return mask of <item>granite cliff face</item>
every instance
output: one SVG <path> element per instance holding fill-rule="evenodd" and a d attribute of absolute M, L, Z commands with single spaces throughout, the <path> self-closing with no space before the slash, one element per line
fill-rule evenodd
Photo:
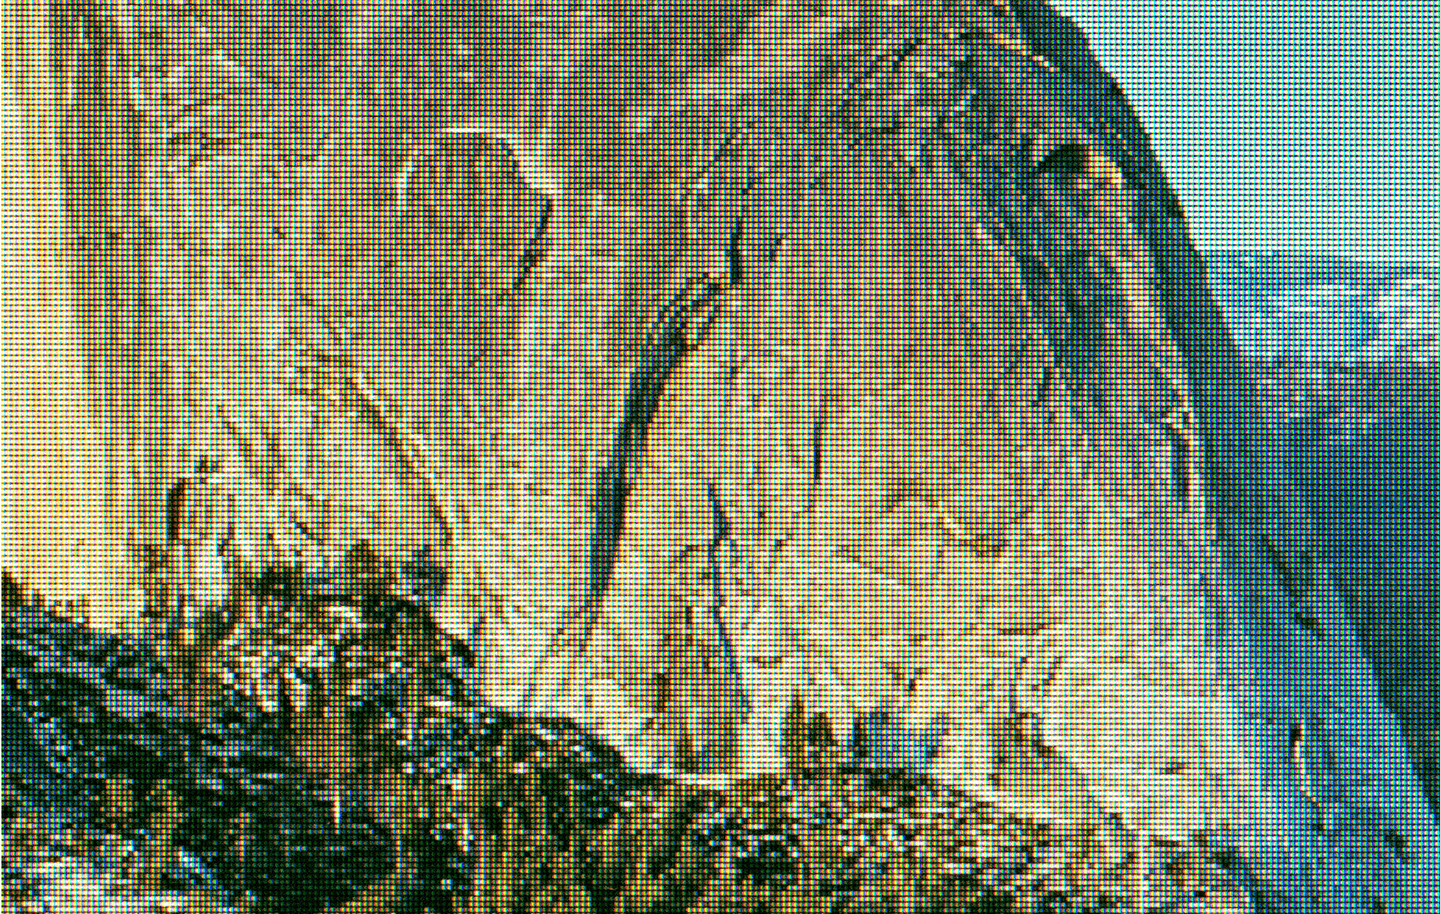
<path fill-rule="evenodd" d="M 501 744 L 455 729 L 500 719 L 518 733 L 563 718 L 616 770 L 672 804 L 746 802 L 744 788 L 803 772 L 812 743 L 840 770 L 882 769 L 1002 819 L 1129 848 L 1127 896 L 1143 908 L 1160 846 L 1189 848 L 1263 904 L 1295 911 L 1434 910 L 1437 828 L 1307 510 L 1270 469 L 1287 430 L 1265 419 L 1255 366 L 1244 362 L 1141 127 L 1074 27 L 1040 3 L 513 4 L 499 1 L 461 10 L 428 3 L 153 5 L 131 19 L 105 8 L 73 10 L 54 67 L 75 85 L 63 123 L 76 290 L 106 446 L 108 501 L 143 575 L 142 602 L 101 622 L 151 650 L 166 682 L 160 707 L 203 729 L 227 720 L 273 749 L 278 802 L 303 831 L 277 834 L 230 806 L 193 828 L 239 859 L 378 842 L 326 901 L 371 911 L 414 903 L 431 839 L 458 847 L 479 907 L 731 904 L 743 856 L 639 848 L 640 871 L 621 877 L 603 836 L 622 812 L 552 837 L 547 811 L 570 781 L 510 781 L 477 759 Z M 163 777 L 105 749 L 84 779 L 116 780 L 118 819 L 149 815 L 151 870 L 184 860 L 187 801 L 197 796 L 193 741 L 156 748 Z M 889 892 L 855 881 L 859 907 L 964 909 L 966 888 L 915 897 L 902 874 Z M 101 675 L 60 648 L 50 664 L 87 682 Z M 431 735 L 448 761 L 430 773 L 412 756 Z M 31 675 L 13 686 L 39 703 L 62 686 Z M 818 882 L 749 906 L 825 897 Z M 89 697 L 73 714 L 115 716 L 110 697 Z M 213 879 L 263 895 L 250 875 L 227 871 Z"/>

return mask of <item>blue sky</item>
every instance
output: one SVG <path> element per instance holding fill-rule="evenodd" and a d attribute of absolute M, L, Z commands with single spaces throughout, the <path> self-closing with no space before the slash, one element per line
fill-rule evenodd
<path fill-rule="evenodd" d="M 1331 4 L 1320 0 L 1235 2 L 1231 0 L 1050 0 L 1085 30 L 1102 65 L 1122 84 L 1145 125 L 1202 249 L 1228 248 L 1305 250 L 1379 259 L 1436 262 L 1440 241 L 1437 159 L 1437 13 L 1427 0 Z"/>

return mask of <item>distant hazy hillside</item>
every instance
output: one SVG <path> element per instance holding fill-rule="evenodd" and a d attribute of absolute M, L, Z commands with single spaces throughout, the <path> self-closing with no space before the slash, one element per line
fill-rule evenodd
<path fill-rule="evenodd" d="M 1436 269 L 1400 263 L 1377 264 L 1343 258 L 1292 253 L 1213 252 L 1207 255 L 1211 291 L 1228 315 L 1243 355 L 1258 362 L 1348 364 L 1427 363 L 1435 360 L 1440 339 L 1440 289 Z"/>
<path fill-rule="evenodd" d="M 1212 293 L 1227 313 L 1243 355 L 1250 360 L 1261 389 L 1263 412 L 1285 429 L 1271 467 L 1285 478 L 1289 497 L 1305 502 L 1316 525 L 1314 546 L 1349 596 L 1357 631 L 1377 671 L 1382 696 L 1400 716 L 1433 804 L 1440 807 L 1440 619 L 1440 495 L 1440 290 L 1435 269 L 1307 255 L 1217 252 L 1207 255 Z"/>

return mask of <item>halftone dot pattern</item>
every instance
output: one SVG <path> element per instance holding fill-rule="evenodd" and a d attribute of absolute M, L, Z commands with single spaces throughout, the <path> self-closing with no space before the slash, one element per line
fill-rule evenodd
<path fill-rule="evenodd" d="M 4 777 L 4 898 L 16 911 L 537 913 L 1440 912 L 1430 583 L 1427 430 L 1433 270 L 1294 255 L 1201 254 L 1138 117 L 1075 25 L 1040 0 L 777 0 L 737 3 L 378 0 L 18 1 L 6 7 Z"/>

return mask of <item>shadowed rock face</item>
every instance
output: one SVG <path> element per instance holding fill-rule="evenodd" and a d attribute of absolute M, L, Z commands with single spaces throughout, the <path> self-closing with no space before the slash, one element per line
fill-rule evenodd
<path fill-rule="evenodd" d="M 714 786 L 791 773 L 806 736 L 827 734 L 840 765 L 899 769 L 1052 828 L 1094 830 L 1117 818 L 1130 832 L 1225 849 L 1254 893 L 1293 910 L 1434 909 L 1435 827 L 1334 588 L 1265 471 L 1253 390 L 1206 286 L 1179 209 L 1124 98 L 1094 62 L 1077 30 L 1041 4 L 957 2 L 586 6 L 343 4 L 329 29 L 287 30 L 316 10 L 262 5 L 159 12 L 170 78 L 145 84 L 156 238 L 150 284 L 159 327 L 145 344 L 165 364 L 163 457 L 164 535 L 150 585 L 180 708 L 200 719 L 216 682 L 246 691 L 301 736 L 296 763 L 326 777 L 336 810 L 376 749 L 343 709 L 347 674 L 323 663 L 302 710 L 285 713 L 274 678 L 299 659 L 226 667 L 250 636 L 270 650 L 290 636 L 260 595 L 272 580 L 322 603 L 327 592 L 404 600 L 423 610 L 399 649 L 413 676 L 401 689 L 409 741 L 440 634 L 468 646 L 467 687 L 507 719 L 565 718 L 640 773 Z M 404 852 L 414 854 L 409 813 L 370 810 Z M 414 813 L 418 787 L 381 779 L 368 788 Z M 395 875 L 364 890 L 382 907 L 404 889 Z"/>

